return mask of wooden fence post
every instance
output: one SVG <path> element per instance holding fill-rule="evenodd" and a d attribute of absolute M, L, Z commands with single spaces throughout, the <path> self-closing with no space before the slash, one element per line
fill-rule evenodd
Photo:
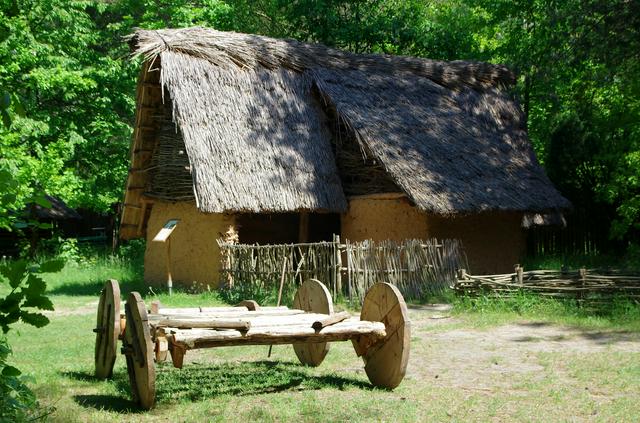
<path fill-rule="evenodd" d="M 519 265 L 521 264 L 516 264 L 515 266 L 517 282 L 519 285 L 523 285 L 523 267 Z"/>
<path fill-rule="evenodd" d="M 342 294 L 342 283 L 341 279 L 342 265 L 342 260 L 340 246 L 340 236 L 335 234 L 334 235 L 334 240 L 333 238 L 335 256 L 334 254 L 334 261 L 333 265 L 335 277 L 335 288 L 337 293 Z"/>

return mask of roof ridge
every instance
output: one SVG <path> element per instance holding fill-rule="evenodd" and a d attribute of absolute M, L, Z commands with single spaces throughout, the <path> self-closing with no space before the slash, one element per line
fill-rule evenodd
<path fill-rule="evenodd" d="M 357 54 L 315 43 L 306 43 L 290 39 L 277 39 L 265 36 L 232 32 L 226 32 L 200 27 L 192 27 L 181 29 L 147 30 L 139 29 L 128 37 L 134 56 L 143 56 L 145 60 L 150 61 L 163 52 L 170 51 L 206 60 L 218 66 L 225 67 L 254 68 L 261 66 L 270 69 L 283 67 L 300 72 L 318 67 L 341 69 L 356 69 L 378 71 L 389 73 L 407 72 L 419 76 L 428 78 L 439 84 L 451 89 L 467 86 L 479 90 L 508 87 L 515 83 L 515 76 L 506 66 L 474 61 L 452 61 L 448 62 L 407 56 L 396 56 L 380 54 Z"/>

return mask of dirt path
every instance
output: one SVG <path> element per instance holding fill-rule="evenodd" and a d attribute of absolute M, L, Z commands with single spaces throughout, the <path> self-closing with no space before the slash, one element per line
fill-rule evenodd
<path fill-rule="evenodd" d="M 412 348 L 408 371 L 409 378 L 438 380 L 439 384 L 471 390 L 491 391 L 497 388 L 512 388 L 516 379 L 535 379 L 544 369 L 540 359 L 540 353 L 582 354 L 587 353 L 631 352 L 640 353 L 640 334 L 621 331 L 596 331 L 539 322 L 524 321 L 483 329 L 455 328 L 457 321 L 453 318 L 447 318 L 447 308 L 423 308 L 409 310 L 412 321 Z"/>

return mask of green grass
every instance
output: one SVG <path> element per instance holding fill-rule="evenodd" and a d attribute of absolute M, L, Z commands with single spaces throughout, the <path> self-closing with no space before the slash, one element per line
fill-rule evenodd
<path fill-rule="evenodd" d="M 614 329 L 636 331 L 640 331 L 640 304 L 622 297 L 610 299 L 601 304 L 593 305 L 582 305 L 575 301 L 567 299 L 563 300 L 539 296 L 531 293 L 523 292 L 509 298 L 501 298 L 485 296 L 475 297 L 458 297 L 453 302 L 453 313 L 459 316 L 466 316 L 472 319 L 476 326 L 503 324 L 510 321 L 521 319 L 533 320 L 579 327 L 586 329 Z"/>
<path fill-rule="evenodd" d="M 137 289 L 147 303 L 156 299 L 169 306 L 220 305 L 230 297 L 214 292 L 194 294 L 179 291 L 170 297 L 159 290 L 151 290 L 142 283 L 139 262 L 103 256 L 81 266 L 68 265 L 61 273 L 45 275 L 56 312 L 49 314 L 52 323 L 40 329 L 20 324 L 8 336 L 15 352 L 10 361 L 35 379 L 31 385 L 43 405 L 56 407 L 49 419 L 56 422 L 117 421 L 310 421 L 560 421 L 575 420 L 636 421 L 640 416 L 640 348 L 632 347 L 640 343 L 640 311 L 622 300 L 606 310 L 594 313 L 569 303 L 524 296 L 512 301 L 489 299 L 453 299 L 452 318 L 432 321 L 428 312 L 411 309 L 412 333 L 409 373 L 401 385 L 392 392 L 373 388 L 364 373 L 361 359 L 356 357 L 350 342 L 334 343 L 325 361 L 317 368 L 300 366 L 290 346 L 274 346 L 272 358 L 267 358 L 267 347 L 228 347 L 188 352 L 185 367 L 180 371 L 165 363 L 157 365 L 157 407 L 149 412 L 142 411 L 131 402 L 124 359 L 118 357 L 112 381 L 98 381 L 93 376 L 93 329 L 98 296 L 104 280 L 114 278 L 120 280 L 123 295 Z M 512 358 L 514 345 L 493 344 L 492 332 L 505 325 L 519 325 L 523 322 L 570 328 L 569 341 L 577 336 L 601 349 L 596 352 L 577 350 L 535 350 L 545 341 L 532 336 L 513 344 L 527 352 Z M 602 349 L 593 333 L 618 338 L 630 337 L 630 351 L 618 351 L 615 343 Z M 533 371 L 522 372 L 513 369 L 521 362 L 532 366 Z M 463 342 L 468 334 L 482 341 Z M 267 293 L 264 300 L 274 302 L 274 293 Z M 467 352 L 469 345 L 480 350 Z"/>

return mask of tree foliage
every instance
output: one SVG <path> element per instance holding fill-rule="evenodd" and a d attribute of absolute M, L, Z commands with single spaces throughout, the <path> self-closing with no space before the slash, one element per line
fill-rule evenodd
<path fill-rule="evenodd" d="M 611 226 L 613 236 L 630 240 L 640 232 L 640 80 L 637 76 L 640 69 L 640 3 L 626 0 L 449 0 L 109 0 L 0 0 L 0 22 L 0 152 L 3 168 L 15 175 L 12 208 L 24 203 L 38 189 L 61 197 L 70 204 L 104 211 L 122 198 L 134 108 L 134 95 L 138 64 L 130 61 L 123 37 L 138 27 L 149 29 L 198 25 L 323 43 L 356 52 L 412 55 L 445 60 L 483 60 L 506 64 L 520 75 L 515 93 L 527 115 L 530 135 L 539 158 L 556 184 L 577 206 L 598 209 L 599 223 Z"/>

